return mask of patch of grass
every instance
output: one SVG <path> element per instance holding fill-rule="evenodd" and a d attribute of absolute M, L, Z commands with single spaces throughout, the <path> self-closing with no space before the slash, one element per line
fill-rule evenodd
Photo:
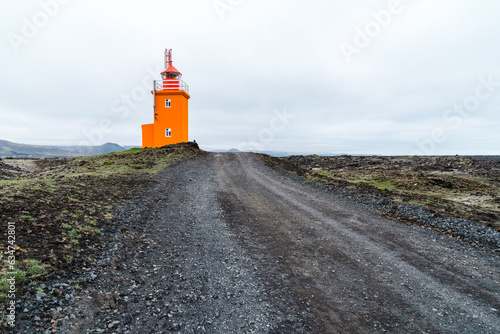
<path fill-rule="evenodd" d="M 30 215 L 23 215 L 19 217 L 24 220 L 28 220 L 32 222 L 34 222 L 38 220 Z"/>
<path fill-rule="evenodd" d="M 4 276 L 0 278 L 0 293 L 2 293 L 6 297 L 8 292 L 10 288 L 10 284 L 8 280 L 7 279 L 8 277 L 6 276 Z"/>
<path fill-rule="evenodd" d="M 318 170 L 316 171 L 315 172 L 315 173 L 320 175 L 329 177 L 332 176 L 333 172 L 332 171 L 324 170 Z"/>
<path fill-rule="evenodd" d="M 105 176 L 113 174 L 157 173 L 172 164 L 180 160 L 194 156 L 199 153 L 195 151 L 180 149 L 165 150 L 148 148 L 144 149 L 140 148 L 136 148 L 121 152 L 115 152 L 98 156 L 76 158 L 70 161 L 73 171 L 71 177 L 90 174 L 98 176 Z"/>
<path fill-rule="evenodd" d="M 70 195 L 69 198 L 71 201 L 79 203 L 82 203 L 82 200 L 79 199 L 77 195 Z"/>
<path fill-rule="evenodd" d="M 69 231 L 67 235 L 72 239 L 80 239 L 81 237 L 80 230 L 76 228 L 74 228 L 70 231 Z"/>
<path fill-rule="evenodd" d="M 10 268 L 6 265 L 3 266 L 3 269 L 0 273 L 0 293 L 7 294 L 10 288 L 10 284 L 7 279 L 11 277 L 10 272 L 14 273 L 13 277 L 14 277 L 16 283 L 26 277 L 32 280 L 36 280 L 46 276 L 48 273 L 49 266 L 40 262 L 40 261 L 33 259 L 28 259 L 20 262 L 14 268 L 14 270 L 10 270 Z"/>
<path fill-rule="evenodd" d="M 121 155 L 124 155 L 134 153 L 150 150 L 153 148 L 133 148 L 131 149 L 120 152 Z"/>
<path fill-rule="evenodd" d="M 93 217 L 88 217 L 87 215 L 84 219 L 85 223 L 88 224 L 93 225 L 93 226 L 97 225 L 97 219 Z"/>
<path fill-rule="evenodd" d="M 26 276 L 26 272 L 16 267 L 15 267 L 12 273 L 14 273 L 14 277 L 16 281 L 17 282 L 24 278 Z"/>
<path fill-rule="evenodd" d="M 377 188 L 381 190 L 391 190 L 396 189 L 396 185 L 390 180 L 384 180 L 382 181 L 369 181 L 368 184 Z"/>
<path fill-rule="evenodd" d="M 338 182 L 347 183 L 345 182 L 352 184 L 346 187 L 350 189 L 357 189 L 359 185 L 372 186 L 377 188 L 381 190 L 394 190 L 398 188 L 396 183 L 392 180 L 385 179 L 381 174 L 375 173 L 372 175 L 365 175 L 361 173 L 356 173 L 351 171 L 342 173 L 338 172 L 336 173 L 332 171 L 326 170 L 314 170 L 309 178 L 312 182 L 323 181 L 329 183 L 333 182 L 334 184 Z"/>
<path fill-rule="evenodd" d="M 17 266 L 12 270 L 11 270 L 7 262 L 4 262 L 3 268 L 0 272 L 0 302 L 5 302 L 9 293 L 11 285 L 9 278 L 14 277 L 16 283 L 23 279 L 28 274 Z M 16 292 L 17 290 L 17 284 L 16 286 Z"/>
<path fill-rule="evenodd" d="M 23 261 L 24 266 L 26 266 L 26 271 L 27 275 L 31 278 L 36 278 L 44 276 L 47 274 L 47 265 L 43 264 L 39 261 L 34 259 L 30 259 Z"/>

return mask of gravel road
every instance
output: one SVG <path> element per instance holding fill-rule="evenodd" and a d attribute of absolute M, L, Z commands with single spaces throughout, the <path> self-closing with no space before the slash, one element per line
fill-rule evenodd
<path fill-rule="evenodd" d="M 500 333 L 500 259 L 498 255 L 470 247 L 425 228 L 398 224 L 380 217 L 375 212 L 344 197 L 304 183 L 264 166 L 256 155 L 241 153 L 208 153 L 175 165 L 156 176 L 154 185 L 147 188 L 135 202 L 120 209 L 117 219 L 104 233 L 105 247 L 95 268 L 82 268 L 81 275 L 86 281 L 74 307 L 74 314 L 57 331 L 72 333 L 396 333 Z"/>

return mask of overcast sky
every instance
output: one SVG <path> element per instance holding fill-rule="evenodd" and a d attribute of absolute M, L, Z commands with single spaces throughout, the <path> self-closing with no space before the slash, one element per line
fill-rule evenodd
<path fill-rule="evenodd" d="M 14 1 L 0 0 L 0 139 L 23 143 L 46 145 L 97 145 L 107 142 L 129 145 L 141 145 L 141 124 L 153 122 L 152 95 L 147 91 L 162 70 L 164 48 L 173 48 L 173 63 L 190 87 L 191 98 L 189 102 L 190 140 L 195 139 L 205 149 L 251 149 L 299 152 L 372 154 L 500 154 L 500 19 L 500 2 L 493 0 L 346 1 L 334 0 L 301 1 L 297 0 L 158 0 L 126 1 L 68 0 Z"/>

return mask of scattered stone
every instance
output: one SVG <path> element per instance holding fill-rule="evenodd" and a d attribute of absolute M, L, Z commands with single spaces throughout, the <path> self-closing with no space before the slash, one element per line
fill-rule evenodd
<path fill-rule="evenodd" d="M 36 298 L 38 301 L 42 301 L 43 299 L 47 297 L 47 294 L 43 292 L 38 291 L 36 294 Z"/>
<path fill-rule="evenodd" d="M 115 321 L 111 322 L 109 325 L 108 323 L 108 328 L 112 328 L 119 324 L 121 322 L 119 321 Z"/>

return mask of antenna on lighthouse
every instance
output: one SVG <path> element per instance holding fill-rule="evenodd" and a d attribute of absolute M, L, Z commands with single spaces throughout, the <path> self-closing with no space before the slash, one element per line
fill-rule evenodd
<path fill-rule="evenodd" d="M 165 68 L 167 68 L 172 65 L 172 49 L 166 49 L 165 52 Z"/>

